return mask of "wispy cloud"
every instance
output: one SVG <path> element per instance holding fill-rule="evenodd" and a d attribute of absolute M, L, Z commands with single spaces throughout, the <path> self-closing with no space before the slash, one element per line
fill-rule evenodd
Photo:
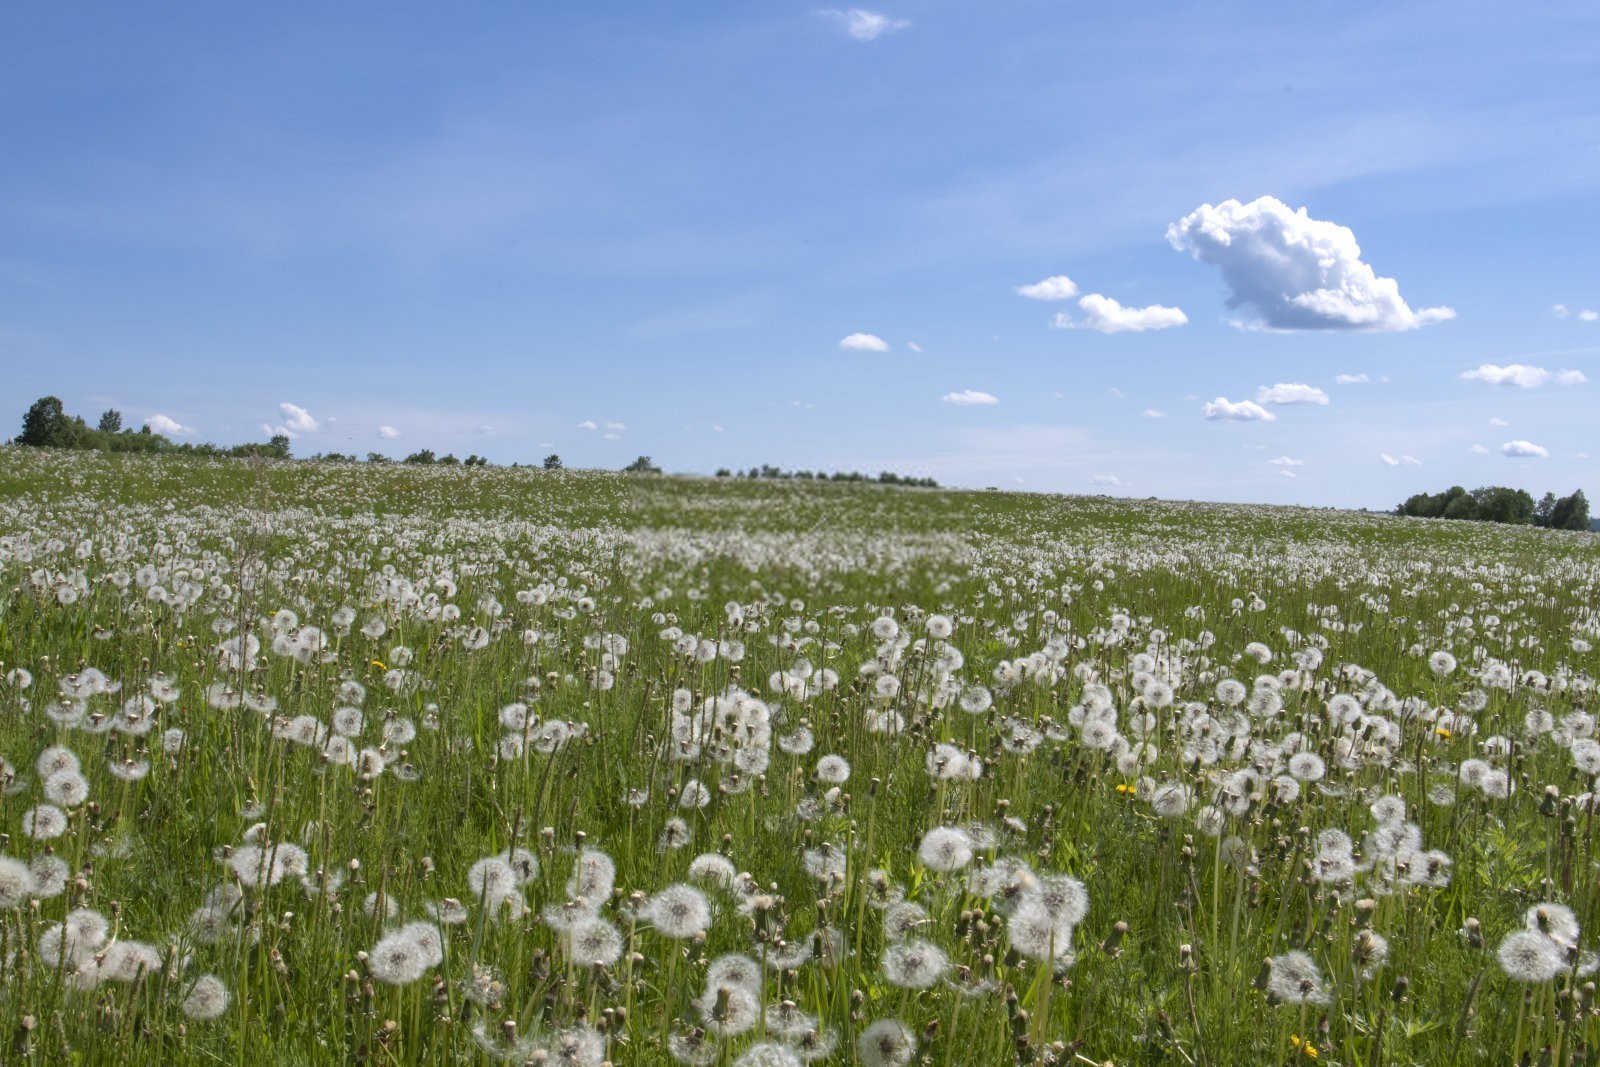
<path fill-rule="evenodd" d="M 1031 299 L 1049 301 L 1057 301 L 1070 299 L 1078 294 L 1079 290 L 1075 282 L 1067 275 L 1057 275 L 1044 278 L 1038 282 L 1017 287 L 1016 292 L 1020 295 Z"/>
<path fill-rule="evenodd" d="M 911 25 L 910 20 L 892 17 L 882 13 L 858 8 L 846 9 L 820 9 L 817 14 L 839 24 L 851 38 L 858 41 L 869 42 L 887 34 L 903 30 Z"/>
<path fill-rule="evenodd" d="M 1212 420 L 1251 421 L 1276 421 L 1276 415 L 1262 407 L 1257 403 L 1247 400 L 1233 402 L 1219 395 L 1214 400 L 1204 403 L 1202 410 L 1205 418 Z"/>
<path fill-rule="evenodd" d="M 962 406 L 985 405 L 994 405 L 999 403 L 998 398 L 990 393 L 969 389 L 945 394 L 941 399 L 945 403 Z"/>
<path fill-rule="evenodd" d="M 303 407 L 289 402 L 283 402 L 278 405 L 286 427 L 296 433 L 309 433 L 316 432 L 320 429 L 318 421 Z"/>
<path fill-rule="evenodd" d="M 1279 405 L 1312 404 L 1326 406 L 1330 402 L 1328 396 L 1322 389 L 1301 383 L 1277 383 L 1271 386 L 1259 387 L 1256 396 L 1257 403 Z"/>
<path fill-rule="evenodd" d="M 187 436 L 194 433 L 193 429 L 164 414 L 158 413 L 151 415 L 144 423 L 149 426 L 152 432 L 166 436 Z"/>
<path fill-rule="evenodd" d="M 870 333 L 856 332 L 846 336 L 838 343 L 841 349 L 857 351 L 884 352 L 889 350 L 889 344 L 879 336 Z"/>
<path fill-rule="evenodd" d="M 1151 305 L 1141 308 L 1124 306 L 1114 299 L 1098 293 L 1090 293 L 1081 298 L 1077 304 L 1084 314 L 1082 321 L 1075 321 L 1064 313 L 1058 313 L 1051 322 L 1055 328 L 1070 329 L 1087 329 L 1108 334 L 1166 329 L 1187 324 L 1188 318 L 1180 308 L 1157 305 Z"/>

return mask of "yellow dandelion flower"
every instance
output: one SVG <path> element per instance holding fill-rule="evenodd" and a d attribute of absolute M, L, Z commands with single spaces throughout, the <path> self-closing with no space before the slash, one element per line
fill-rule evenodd
<path fill-rule="evenodd" d="M 1438 727 L 1435 731 L 1436 736 L 1447 740 L 1453 736 L 1452 732 L 1448 729 L 1443 727 Z"/>
<path fill-rule="evenodd" d="M 1130 795 L 1135 794 L 1137 790 L 1135 786 L 1124 783 L 1118 783 L 1115 788 L 1119 794 Z"/>
<path fill-rule="evenodd" d="M 383 670 L 387 669 L 385 664 L 378 660 L 374 659 L 370 661 L 370 666 Z"/>
<path fill-rule="evenodd" d="M 1318 1058 L 1319 1054 L 1317 1048 L 1308 1041 L 1304 1040 L 1297 1035 L 1291 1034 L 1290 1039 L 1291 1045 L 1302 1053 L 1306 1057 L 1314 1060 Z"/>

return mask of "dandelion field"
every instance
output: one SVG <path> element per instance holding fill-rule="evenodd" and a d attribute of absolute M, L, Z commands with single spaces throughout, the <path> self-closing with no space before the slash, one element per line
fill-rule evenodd
<path fill-rule="evenodd" d="M 0 1062 L 36 1064 L 966 1064 L 1592 1064 L 1599 1042 L 1595 683 L 1600 661 L 1600 541 L 1584 534 L 1325 511 L 524 470 L 179 460 L 0 449 Z"/>

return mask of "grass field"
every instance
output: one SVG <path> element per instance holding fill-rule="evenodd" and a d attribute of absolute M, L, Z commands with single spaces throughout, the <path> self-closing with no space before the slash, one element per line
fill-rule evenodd
<path fill-rule="evenodd" d="M 492 469 L 167 460 L 0 449 L 0 920 L 0 1062 L 40 1064 L 870 1064 L 1346 1064 L 1593 1063 L 1597 1053 L 1596 677 L 1600 659 L 1600 538 L 1577 534 L 1311 510 Z"/>

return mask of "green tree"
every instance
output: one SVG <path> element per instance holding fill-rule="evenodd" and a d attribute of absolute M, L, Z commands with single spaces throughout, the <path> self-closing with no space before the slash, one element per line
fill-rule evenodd
<path fill-rule="evenodd" d="M 21 434 L 17 439 L 19 444 L 40 447 L 69 448 L 76 444 L 71 421 L 65 413 L 60 399 L 53 396 L 44 396 L 35 401 L 25 414 Z"/>
<path fill-rule="evenodd" d="M 429 449 L 420 449 L 404 457 L 403 463 L 417 465 L 430 465 L 436 463 L 436 457 L 434 452 Z"/>
<path fill-rule="evenodd" d="M 655 465 L 649 456 L 642 455 L 623 469 L 626 473 L 637 473 L 660 474 L 662 469 Z"/>
<path fill-rule="evenodd" d="M 1540 500 L 1536 506 L 1534 514 L 1534 524 L 1541 527 L 1548 527 L 1552 525 L 1552 517 L 1557 504 L 1557 499 L 1552 492 L 1547 492 Z"/>
<path fill-rule="evenodd" d="M 1568 530 L 1585 530 L 1589 528 L 1589 508 L 1585 493 L 1580 488 L 1572 494 L 1557 501 L 1552 510 L 1550 526 L 1557 529 Z"/>
<path fill-rule="evenodd" d="M 543 469 L 547 470 L 561 470 L 563 467 L 563 462 L 558 454 L 552 453 L 543 458 Z"/>
<path fill-rule="evenodd" d="M 121 432 L 123 425 L 123 418 L 120 412 L 115 409 L 108 409 L 100 416 L 97 428 L 101 433 L 114 434 Z"/>

